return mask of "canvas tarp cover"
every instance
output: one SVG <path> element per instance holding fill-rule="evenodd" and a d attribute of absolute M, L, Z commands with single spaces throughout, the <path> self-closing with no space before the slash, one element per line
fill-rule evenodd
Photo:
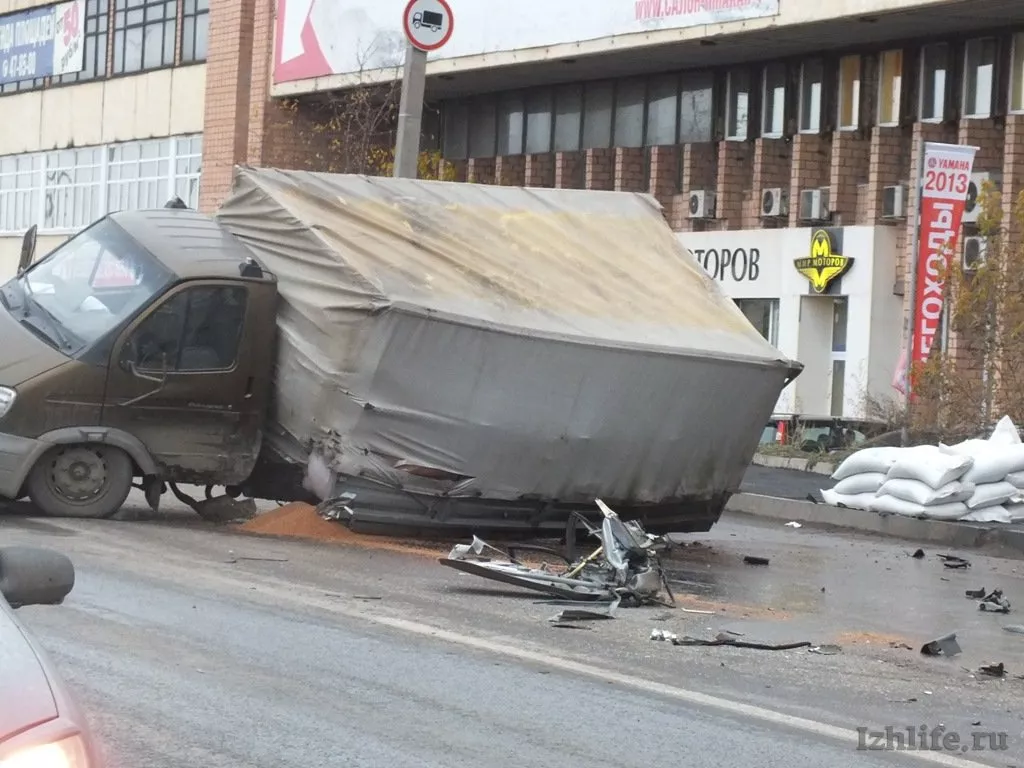
<path fill-rule="evenodd" d="M 737 485 L 792 366 L 761 336 L 678 242 L 653 199 L 640 194 L 524 188 L 238 168 L 231 193 L 216 216 L 277 277 L 280 296 L 272 441 L 302 462 L 316 452 L 337 472 L 427 493 L 495 498 L 620 499 L 660 501 Z"/>

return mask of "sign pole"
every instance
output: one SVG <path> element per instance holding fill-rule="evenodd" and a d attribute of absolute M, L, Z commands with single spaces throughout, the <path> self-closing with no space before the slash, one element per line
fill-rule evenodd
<path fill-rule="evenodd" d="M 917 141 L 917 158 L 915 182 L 915 193 L 914 222 L 911 247 L 911 258 L 907 266 L 910 278 L 909 290 L 910 306 L 906 326 L 906 356 L 904 372 L 905 419 L 901 432 L 901 445 L 906 446 L 909 442 L 909 433 L 906 421 L 909 417 L 912 399 L 911 386 L 911 374 L 913 363 L 914 332 L 917 308 L 916 302 L 920 231 L 921 226 L 923 182 L 925 163 L 925 141 L 920 136 Z"/>
<path fill-rule="evenodd" d="M 394 178 L 417 178 L 423 108 L 424 104 L 427 53 L 409 42 L 406 49 L 397 128 L 397 138 L 393 169 Z"/>

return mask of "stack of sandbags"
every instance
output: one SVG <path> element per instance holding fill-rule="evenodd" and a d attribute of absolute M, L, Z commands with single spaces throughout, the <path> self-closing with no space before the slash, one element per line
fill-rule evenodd
<path fill-rule="evenodd" d="M 908 448 L 882 447 L 865 449 L 852 455 L 837 468 L 831 478 L 837 481 L 833 489 L 821 491 L 825 502 L 835 506 L 943 520 L 964 520 L 980 522 L 1024 522 L 1024 446 L 1012 421 L 1003 416 L 989 440 L 972 439 L 952 446 L 919 446 Z"/>
<path fill-rule="evenodd" d="M 1009 417 L 1005 416 L 999 421 L 989 440 L 971 439 L 952 446 L 940 445 L 940 450 L 949 455 L 969 456 L 973 462 L 971 469 L 964 475 L 964 481 L 975 485 L 975 492 L 965 502 L 969 512 L 960 519 L 977 522 L 1001 522 L 1008 523 L 1024 520 L 1024 495 L 1022 491 L 1024 476 L 1024 448 L 1015 425 Z"/>

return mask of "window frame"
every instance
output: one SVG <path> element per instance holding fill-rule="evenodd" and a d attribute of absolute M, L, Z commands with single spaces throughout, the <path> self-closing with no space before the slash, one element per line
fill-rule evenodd
<path fill-rule="evenodd" d="M 207 61 L 209 49 L 209 38 L 210 0 L 182 0 L 180 11 L 180 42 L 178 46 L 177 61 L 180 65 L 198 64 Z M 198 31 L 204 27 L 206 31 L 204 49 L 201 56 L 197 55 L 199 35 Z M 191 40 L 192 46 L 191 55 L 186 55 L 186 43 L 190 25 L 192 34 Z"/>
<path fill-rule="evenodd" d="M 952 93 L 951 82 L 956 76 L 952 66 L 954 58 L 953 45 L 947 41 L 940 41 L 922 45 L 919 56 L 917 119 L 922 123 L 935 124 L 946 122 L 952 106 L 950 102 Z M 927 90 L 926 86 L 929 76 L 926 60 L 929 50 L 940 48 L 945 51 L 944 64 L 944 79 L 942 91 L 942 97 L 943 101 L 940 109 L 934 110 L 939 115 L 924 117 L 924 108 Z M 931 90 L 934 97 L 935 93 L 934 86 Z"/>
<path fill-rule="evenodd" d="M 754 87 L 752 74 L 749 68 L 743 67 L 733 67 L 726 72 L 726 88 L 724 140 L 734 142 L 741 142 L 750 140 L 754 136 L 751 126 L 751 119 L 753 115 L 753 105 Z M 734 77 L 742 77 L 746 79 L 746 102 L 742 134 L 737 130 L 739 125 L 738 114 L 739 114 L 738 101 L 734 96 L 739 92 L 735 90 Z"/>
<path fill-rule="evenodd" d="M 127 76 L 177 66 L 179 49 L 177 41 L 181 7 L 178 0 L 115 0 L 110 30 L 113 38 L 113 50 L 109 67 L 110 77 Z M 160 43 L 161 59 L 159 64 L 147 65 L 148 31 L 157 28 L 161 30 Z M 129 39 L 135 30 L 139 30 L 139 68 L 130 68 L 127 63 L 127 53 L 130 44 Z M 164 15 L 149 19 L 149 10 L 160 7 Z M 141 13 L 142 21 L 130 21 L 132 13 Z M 173 15 L 168 15 L 167 11 L 173 8 Z M 168 41 L 168 28 L 171 32 Z"/>
<path fill-rule="evenodd" d="M 784 138 L 787 132 L 787 113 L 790 82 L 789 66 L 783 61 L 769 62 L 764 66 L 761 76 L 762 91 L 761 100 L 762 108 L 760 134 L 762 138 L 777 139 Z M 774 106 L 777 87 L 770 90 L 773 95 L 770 101 L 769 96 L 769 77 L 774 68 L 776 72 L 781 72 L 781 81 L 782 91 L 781 104 L 782 114 L 781 125 L 776 131 L 774 124 L 769 126 L 769 121 L 773 120 L 774 116 L 769 109 L 769 104 Z"/>
<path fill-rule="evenodd" d="M 1011 38 L 1009 66 L 1007 112 L 1011 114 L 1024 114 L 1024 29 L 1013 33 Z M 1016 99 L 1017 106 L 1013 107 Z"/>
<path fill-rule="evenodd" d="M 961 116 L 965 119 L 988 119 L 992 117 L 996 110 L 999 82 L 1000 52 L 999 40 L 994 35 L 968 38 L 963 44 L 962 57 L 962 72 L 960 85 L 961 107 Z M 970 60 L 972 44 L 983 44 L 990 43 L 992 47 L 992 61 L 987 100 L 988 104 L 987 110 L 983 113 L 975 113 L 973 109 L 976 98 L 971 98 L 968 92 L 972 77 L 970 73 L 972 68 Z"/>
<path fill-rule="evenodd" d="M 863 54 L 847 54 L 838 59 L 837 78 L 836 129 L 843 132 L 850 132 L 860 130 L 863 124 L 863 113 L 862 104 L 864 96 L 864 80 L 865 60 Z M 848 122 L 844 120 L 844 109 L 846 102 L 848 84 L 845 77 L 846 73 L 844 63 L 855 60 L 856 68 L 855 77 L 852 88 L 853 92 L 850 96 L 850 108 L 852 113 Z"/>
<path fill-rule="evenodd" d="M 78 72 L 56 76 L 51 83 L 51 87 L 91 82 L 105 79 L 109 76 L 110 64 L 109 46 L 111 20 L 107 0 L 86 0 L 86 13 L 84 18 L 83 47 L 83 69 Z M 84 75 L 89 69 L 90 38 L 94 41 L 92 51 L 95 70 L 92 74 Z M 90 31 L 91 22 L 95 22 L 95 28 Z M 90 7 L 96 11 L 91 12 Z"/>
<path fill-rule="evenodd" d="M 798 133 L 805 135 L 819 135 L 823 132 L 826 115 L 826 107 L 827 61 L 822 57 L 813 57 L 800 62 L 798 101 Z M 805 90 L 807 86 L 807 69 L 810 64 L 815 64 L 819 67 L 820 77 L 818 81 L 819 91 L 816 125 L 808 127 L 805 111 Z"/>
<path fill-rule="evenodd" d="M 876 94 L 876 122 L 879 127 L 897 127 L 902 124 L 902 112 L 904 104 L 904 93 L 907 73 L 906 68 L 907 59 L 906 50 L 902 48 L 894 48 L 881 51 L 877 57 L 878 65 L 878 78 Z M 891 110 L 891 120 L 883 120 L 884 86 L 884 79 L 886 75 L 885 60 L 889 54 L 899 54 L 899 72 L 892 82 L 892 93 L 889 98 L 889 106 Z"/>

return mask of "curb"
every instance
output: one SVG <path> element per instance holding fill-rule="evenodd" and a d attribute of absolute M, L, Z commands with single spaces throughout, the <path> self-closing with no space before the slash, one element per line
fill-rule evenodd
<path fill-rule="evenodd" d="M 829 476 L 833 474 L 836 468 L 834 464 L 817 461 L 810 459 L 774 456 L 762 454 L 755 454 L 751 463 L 758 466 L 773 468 L 779 468 L 819 474 Z"/>
<path fill-rule="evenodd" d="M 873 512 L 835 507 L 829 505 L 751 494 L 733 495 L 726 506 L 725 512 L 776 520 L 800 522 L 809 526 L 837 528 L 870 533 L 887 537 L 965 548 L 999 547 L 1012 556 L 1024 558 L 1024 529 L 1005 525 L 992 526 L 987 524 L 928 520 L 893 515 L 881 516 Z"/>

